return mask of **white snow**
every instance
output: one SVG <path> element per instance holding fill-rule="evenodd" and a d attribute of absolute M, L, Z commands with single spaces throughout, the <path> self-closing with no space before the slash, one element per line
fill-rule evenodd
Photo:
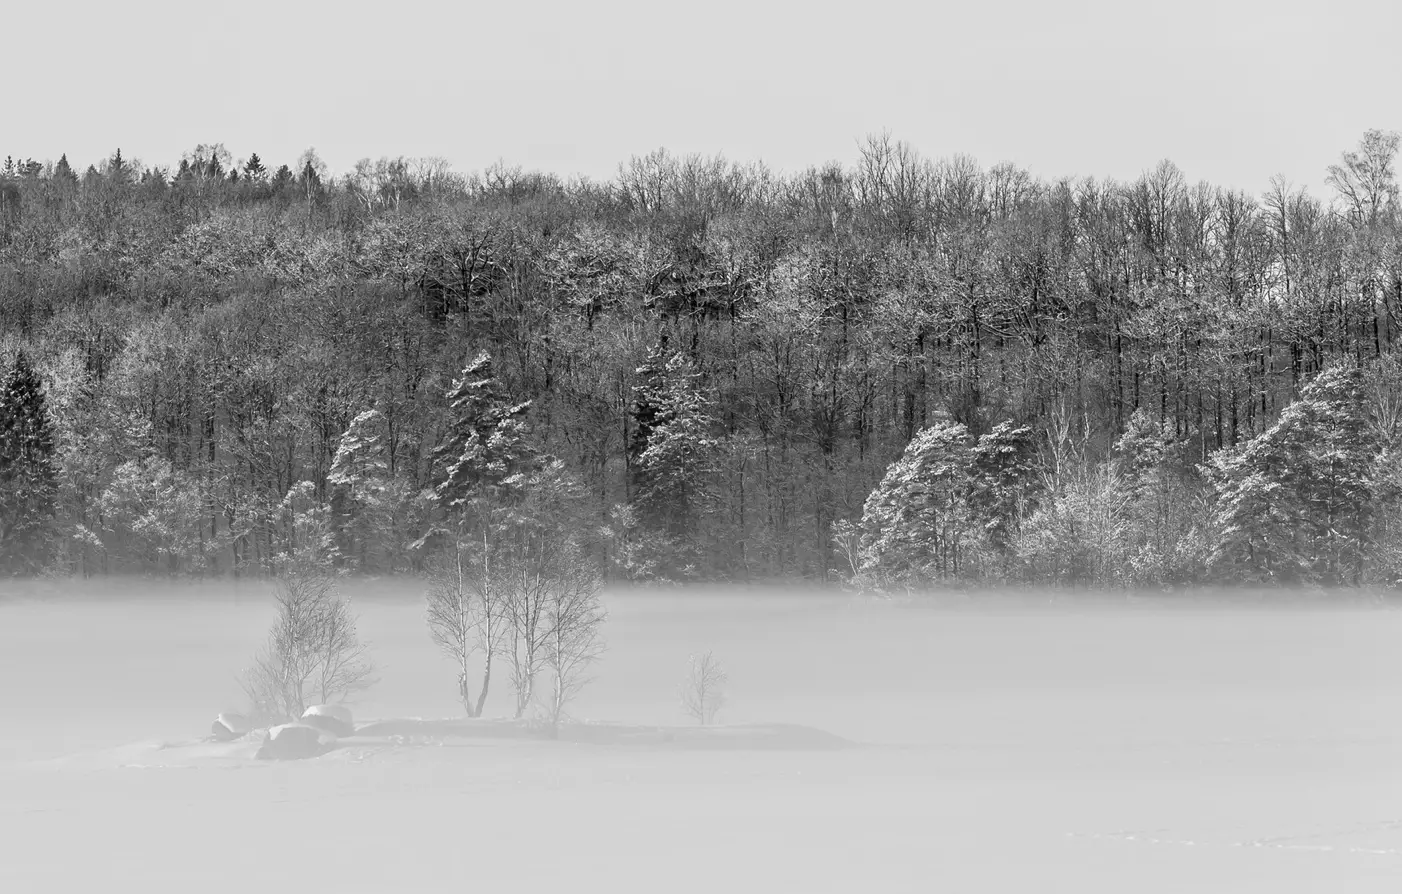
<path fill-rule="evenodd" d="M 273 609 L 261 593 L 215 589 L 0 602 L 0 825 L 5 829 L 0 891 L 81 891 L 142 884 L 157 890 L 243 891 L 262 883 L 364 890 L 856 891 L 1283 892 L 1402 891 L 1402 615 L 1384 610 L 1157 609 L 1144 606 L 926 609 L 803 598 L 649 595 L 610 599 L 609 650 L 573 714 L 585 721 L 549 742 L 506 720 L 460 721 L 454 669 L 428 643 L 416 594 L 392 583 L 366 586 L 354 594 L 383 682 L 357 701 L 358 735 L 310 761 L 255 761 L 260 733 L 229 743 L 204 742 L 212 706 L 238 703 L 235 675 L 260 643 Z M 711 648 L 730 672 L 729 700 L 714 731 L 689 728 L 676 698 L 690 653 Z M 499 673 L 486 715 L 507 715 L 511 695 Z M 305 861 L 307 850 L 332 848 L 337 861 Z"/>
<path fill-rule="evenodd" d="M 252 730 L 251 723 L 245 715 L 235 712 L 223 712 L 218 715 L 211 726 L 211 731 L 215 737 L 224 740 L 231 740 L 245 735 Z"/>
<path fill-rule="evenodd" d="M 302 717 L 329 717 L 347 725 L 353 724 L 351 711 L 343 705 L 330 705 L 321 704 L 308 707 Z"/>
<path fill-rule="evenodd" d="M 308 707 L 304 712 L 301 719 L 305 723 L 330 732 L 338 736 L 349 736 L 355 734 L 355 727 L 350 710 L 342 704 L 328 705 L 321 704 Z"/>

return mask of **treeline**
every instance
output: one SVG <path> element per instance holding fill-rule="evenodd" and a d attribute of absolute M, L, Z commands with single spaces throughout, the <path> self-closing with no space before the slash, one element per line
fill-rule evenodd
<path fill-rule="evenodd" d="M 447 509 L 433 495 L 450 473 L 464 388 L 487 388 L 496 421 L 518 420 L 535 453 L 557 458 L 587 496 L 590 547 L 613 578 L 769 580 L 894 571 L 895 577 L 1146 585 L 1213 578 L 1372 581 L 1397 578 L 1387 480 L 1398 432 L 1402 227 L 1394 168 L 1398 135 L 1372 130 L 1329 171 L 1333 196 L 1315 197 L 1277 180 L 1262 197 L 1191 182 L 1168 161 L 1133 182 L 1037 179 L 1008 163 L 985 168 L 964 156 L 932 161 L 886 136 L 867 140 L 855 161 L 781 175 L 762 166 L 658 152 L 628 160 L 607 183 L 503 167 L 463 176 L 438 159 L 379 159 L 334 177 L 312 150 L 284 165 L 202 144 L 169 169 L 112 156 L 79 173 L 67 162 L 6 161 L 0 173 L 0 357 L 7 369 L 0 445 L 0 558 L 11 572 L 266 574 L 315 528 L 338 566 L 368 574 L 420 570 Z M 1317 540 L 1301 539 L 1291 562 L 1223 557 L 1226 539 L 1255 556 L 1267 535 L 1230 527 L 1231 466 L 1289 421 L 1281 414 L 1323 370 L 1336 368 L 1353 412 L 1368 435 L 1357 488 L 1369 501 L 1366 518 L 1336 530 L 1325 507 L 1323 537 L 1355 537 L 1357 549 L 1321 560 Z M 923 469 L 906 448 L 931 456 L 930 431 L 961 458 L 936 530 L 911 535 L 940 554 L 885 564 L 892 518 L 937 500 L 923 483 L 897 493 L 882 483 L 893 463 Z M 1280 542 L 1301 509 L 1284 484 L 1251 497 Z M 1018 431 L 1015 469 L 977 452 Z"/>

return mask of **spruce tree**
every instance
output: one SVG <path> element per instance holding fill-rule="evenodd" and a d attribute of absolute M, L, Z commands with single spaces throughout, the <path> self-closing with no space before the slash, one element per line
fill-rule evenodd
<path fill-rule="evenodd" d="M 34 572 L 44 566 L 50 553 L 56 498 L 55 448 L 41 382 L 24 353 L 19 353 L 0 386 L 0 566 L 12 573 Z"/>
<path fill-rule="evenodd" d="M 531 405 L 530 401 L 515 403 L 509 400 L 493 373 L 491 355 L 484 352 L 466 366 L 447 394 L 450 414 L 448 433 L 433 455 L 441 476 L 435 491 L 439 504 L 451 510 L 460 510 L 473 499 L 483 495 L 510 499 L 520 491 L 524 475 L 533 467 L 534 453 L 525 441 L 525 416 Z"/>
<path fill-rule="evenodd" d="M 66 184 L 72 184 L 77 182 L 77 176 L 71 167 L 65 154 L 61 155 L 59 160 L 55 165 L 53 175 L 53 179 L 58 182 Z"/>

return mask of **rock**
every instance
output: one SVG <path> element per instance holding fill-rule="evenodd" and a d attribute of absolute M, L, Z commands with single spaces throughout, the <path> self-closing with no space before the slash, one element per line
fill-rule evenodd
<path fill-rule="evenodd" d="M 216 741 L 233 741 L 243 737 L 252 729 L 251 724 L 246 716 L 238 713 L 220 713 L 212 725 L 211 732 Z"/>
<path fill-rule="evenodd" d="M 255 754 L 256 759 L 287 760 L 310 758 L 324 753 L 335 746 L 336 740 L 334 735 L 326 731 L 303 723 L 297 722 L 276 726 L 269 729 L 267 737 Z"/>
<path fill-rule="evenodd" d="M 315 705 L 306 709 L 300 722 L 332 733 L 338 736 L 351 736 L 355 734 L 355 729 L 351 713 L 344 705 Z"/>

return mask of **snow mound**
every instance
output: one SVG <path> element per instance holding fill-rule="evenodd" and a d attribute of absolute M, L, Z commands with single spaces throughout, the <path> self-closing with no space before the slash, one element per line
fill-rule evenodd
<path fill-rule="evenodd" d="M 342 737 L 355 735 L 355 729 L 351 712 L 344 705 L 314 705 L 306 709 L 300 722 Z"/>
<path fill-rule="evenodd" d="M 311 725 L 297 722 L 272 727 L 254 756 L 261 760 L 288 760 L 303 759 L 318 756 L 334 748 L 337 742 L 335 735 Z"/>
<path fill-rule="evenodd" d="M 225 742 L 237 740 L 248 734 L 252 730 L 252 725 L 246 716 L 238 713 L 220 713 L 212 725 L 211 734 L 216 741 Z"/>

